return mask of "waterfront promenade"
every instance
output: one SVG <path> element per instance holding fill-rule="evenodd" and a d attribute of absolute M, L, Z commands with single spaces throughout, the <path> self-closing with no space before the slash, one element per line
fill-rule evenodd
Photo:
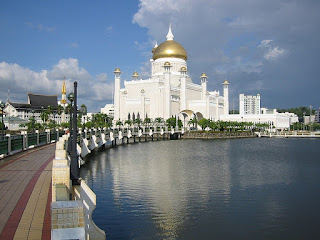
<path fill-rule="evenodd" d="M 0 164 L 0 239 L 51 239 L 51 216 L 50 212 L 51 194 L 52 162 L 55 151 L 55 144 L 50 144 L 21 153 L 18 155 L 10 156 L 1 160 Z M 9 161 L 2 163 L 9 159 Z"/>

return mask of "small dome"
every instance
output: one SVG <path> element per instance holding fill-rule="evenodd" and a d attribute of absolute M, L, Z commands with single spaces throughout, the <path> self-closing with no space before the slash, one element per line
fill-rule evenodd
<path fill-rule="evenodd" d="M 224 84 L 228 84 L 230 83 L 226 80 L 222 83 Z"/>
<path fill-rule="evenodd" d="M 121 70 L 118 68 L 117 67 L 114 71 L 114 73 L 121 73 Z"/>
<path fill-rule="evenodd" d="M 127 94 L 127 93 L 126 89 L 123 93 L 123 94 Z"/>
<path fill-rule="evenodd" d="M 187 71 L 186 67 L 181 67 L 180 72 L 186 72 Z"/>
<path fill-rule="evenodd" d="M 135 71 L 132 75 L 132 77 L 139 77 L 139 74 L 136 72 Z"/>
<path fill-rule="evenodd" d="M 166 62 L 165 61 L 164 66 L 170 67 L 171 66 L 170 62 Z"/>
<path fill-rule="evenodd" d="M 146 91 L 143 89 L 142 88 L 141 93 L 144 93 Z"/>
<path fill-rule="evenodd" d="M 199 77 L 202 78 L 207 78 L 207 75 L 203 72 L 201 76 Z"/>

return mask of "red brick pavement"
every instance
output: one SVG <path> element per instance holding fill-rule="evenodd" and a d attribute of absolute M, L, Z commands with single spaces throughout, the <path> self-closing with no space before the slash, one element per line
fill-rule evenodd
<path fill-rule="evenodd" d="M 54 156 L 55 145 L 50 145 L 33 150 L 14 159 L 7 163 L 0 166 L 1 175 L 4 178 L 14 178 L 15 174 L 9 174 L 12 172 L 17 172 L 16 174 L 22 172 L 21 178 L 23 178 L 26 171 L 30 174 L 34 173 L 31 179 L 26 186 L 25 189 L 21 189 L 24 178 L 19 180 L 11 179 L 5 179 L 0 185 L 0 189 L 5 190 L 1 196 L 0 200 L 0 204 L 5 204 L 7 205 L 1 209 L 0 216 L 3 220 L 7 217 L 8 211 L 12 210 L 11 214 L 6 223 L 4 223 L 2 219 L 2 225 L 0 229 L 0 239 L 13 239 L 23 213 L 34 188 L 41 174 L 50 162 L 53 160 Z M 45 211 L 45 215 L 42 232 L 43 236 L 43 239 L 51 239 L 51 219 L 50 215 L 51 191 L 51 186 L 50 188 Z M 22 192 L 17 204 L 12 208 L 12 204 L 15 197 L 19 196 L 19 191 Z M 11 189 L 15 189 L 14 193 L 9 192 Z"/>

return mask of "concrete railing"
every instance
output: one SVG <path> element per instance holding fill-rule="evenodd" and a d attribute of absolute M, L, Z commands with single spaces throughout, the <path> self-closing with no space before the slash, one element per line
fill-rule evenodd
<path fill-rule="evenodd" d="M 92 220 L 92 213 L 96 206 L 96 196 L 83 180 L 81 180 L 81 184 L 73 187 L 70 178 L 70 158 L 67 153 L 68 145 L 68 135 L 62 136 L 56 144 L 55 157 L 53 161 L 52 174 L 52 185 L 51 222 L 52 239 L 98 239 L 96 240 L 106 239 L 105 232 L 97 227 Z"/>

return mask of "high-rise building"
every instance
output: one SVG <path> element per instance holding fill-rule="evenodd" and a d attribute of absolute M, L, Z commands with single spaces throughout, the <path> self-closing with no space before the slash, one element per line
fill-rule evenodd
<path fill-rule="evenodd" d="M 315 121 L 316 123 L 320 123 L 320 107 L 315 113 Z"/>
<path fill-rule="evenodd" d="M 260 98 L 260 94 L 255 95 L 257 96 L 240 94 L 239 97 L 239 113 L 240 115 L 251 114 L 260 114 L 261 112 Z"/>

